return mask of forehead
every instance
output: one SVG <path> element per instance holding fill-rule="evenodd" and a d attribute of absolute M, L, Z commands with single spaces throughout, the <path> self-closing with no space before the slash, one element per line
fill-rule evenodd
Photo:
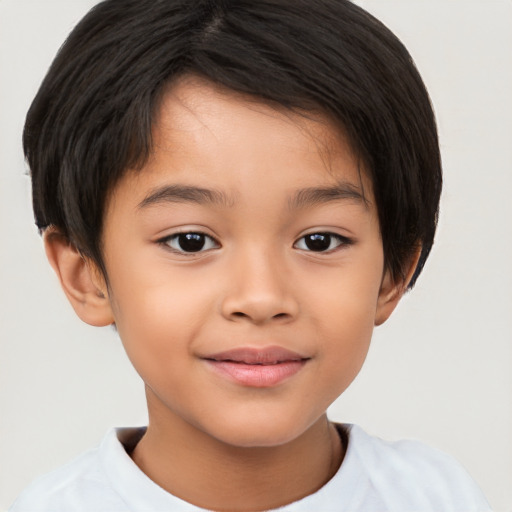
<path fill-rule="evenodd" d="M 237 191 L 248 189 L 269 193 L 271 188 L 290 189 L 290 193 L 300 188 L 317 187 L 333 187 L 341 182 L 348 184 L 366 200 L 371 199 L 371 186 L 341 128 L 326 116 L 316 112 L 297 112 L 238 93 L 193 76 L 186 76 L 164 90 L 153 126 L 151 154 L 143 169 L 127 175 L 138 183 L 132 189 L 141 190 L 171 180 L 187 185 L 191 179 L 196 186 L 204 179 L 214 186 L 217 180 L 226 197 L 236 200 Z M 260 186 L 264 182 L 267 188 Z"/>
<path fill-rule="evenodd" d="M 153 135 L 155 146 L 160 149 L 179 151 L 186 148 L 180 145 L 180 141 L 185 141 L 189 145 L 210 143 L 213 150 L 224 142 L 228 144 L 233 143 L 231 149 L 236 154 L 237 150 L 259 149 L 257 141 L 266 149 L 263 154 L 271 155 L 278 147 L 284 151 L 291 148 L 299 149 L 303 156 L 316 158 L 320 155 L 328 166 L 329 160 L 338 158 L 355 160 L 355 154 L 342 128 L 320 111 L 293 111 L 280 105 L 267 103 L 259 99 L 230 90 L 199 77 L 187 75 L 166 89 L 163 95 L 154 124 Z"/>

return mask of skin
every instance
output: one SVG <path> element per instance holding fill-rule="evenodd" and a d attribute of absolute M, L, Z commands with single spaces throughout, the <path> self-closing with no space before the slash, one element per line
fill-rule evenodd
<path fill-rule="evenodd" d="M 92 326 L 115 323 L 130 360 L 145 382 L 149 416 L 149 428 L 131 456 L 138 466 L 164 489 L 198 506 L 218 510 L 254 511 L 278 507 L 306 496 L 324 485 L 341 465 L 345 448 L 325 415 L 327 407 L 348 387 L 364 363 L 374 326 L 386 320 L 400 299 L 407 282 L 394 283 L 385 270 L 382 243 L 372 189 L 342 132 L 326 118 L 308 119 L 217 87 L 193 77 L 185 77 L 165 93 L 154 129 L 154 150 L 142 171 L 129 171 L 116 186 L 107 205 L 103 236 L 104 258 L 109 282 L 107 286 L 94 265 L 86 260 L 57 232 L 49 231 L 45 238 L 47 253 L 77 314 Z M 298 353 L 305 361 L 299 371 L 271 386 L 243 385 L 214 370 L 208 356 L 239 347 L 257 349 L 276 346 Z M 183 253 L 176 233 L 205 233 L 204 251 Z M 327 251 L 309 250 L 304 237 L 314 233 L 332 233 Z M 209 189 L 212 197 L 190 192 L 190 187 Z"/>

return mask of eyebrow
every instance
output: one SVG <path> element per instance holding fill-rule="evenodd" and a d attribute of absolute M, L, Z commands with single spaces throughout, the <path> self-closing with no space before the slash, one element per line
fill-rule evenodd
<path fill-rule="evenodd" d="M 138 204 L 137 209 L 142 209 L 159 204 L 189 202 L 202 205 L 207 204 L 222 206 L 232 206 L 235 201 L 222 191 L 194 186 L 174 184 L 155 188 Z M 343 182 L 334 186 L 326 187 L 311 187 L 298 190 L 288 202 L 290 210 L 299 209 L 340 200 L 354 200 L 368 206 L 369 202 L 359 188 L 350 183 Z"/>
<path fill-rule="evenodd" d="M 230 205 L 234 202 L 224 193 L 217 190 L 193 186 L 175 184 L 166 186 L 159 187 L 149 192 L 147 196 L 138 204 L 138 209 L 142 209 L 150 206 L 168 203 L 190 202 L 200 204 L 208 204 L 224 206 Z"/>
<path fill-rule="evenodd" d="M 336 185 L 327 187 L 317 187 L 305 188 L 297 191 L 289 201 L 289 209 L 298 209 L 341 200 L 354 200 L 361 203 L 367 208 L 370 203 L 360 188 L 348 182 L 342 182 Z"/>

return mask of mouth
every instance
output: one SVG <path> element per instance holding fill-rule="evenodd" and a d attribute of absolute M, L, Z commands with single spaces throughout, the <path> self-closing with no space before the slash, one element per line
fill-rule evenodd
<path fill-rule="evenodd" d="M 245 348 L 239 348 L 210 355 L 203 358 L 209 366 L 218 374 L 240 385 L 250 387 L 273 387 L 292 377 L 302 369 L 311 358 L 280 347 L 268 347 L 263 349 Z"/>

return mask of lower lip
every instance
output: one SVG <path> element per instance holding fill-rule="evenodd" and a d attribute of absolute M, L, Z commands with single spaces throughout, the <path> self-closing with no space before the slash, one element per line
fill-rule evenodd
<path fill-rule="evenodd" d="M 233 381 L 244 386 L 262 388 L 275 386 L 296 374 L 303 368 L 307 360 L 291 361 L 285 361 L 280 363 L 268 365 L 258 364 L 248 364 L 229 361 L 221 361 L 207 360 L 208 364 L 217 372 Z"/>

